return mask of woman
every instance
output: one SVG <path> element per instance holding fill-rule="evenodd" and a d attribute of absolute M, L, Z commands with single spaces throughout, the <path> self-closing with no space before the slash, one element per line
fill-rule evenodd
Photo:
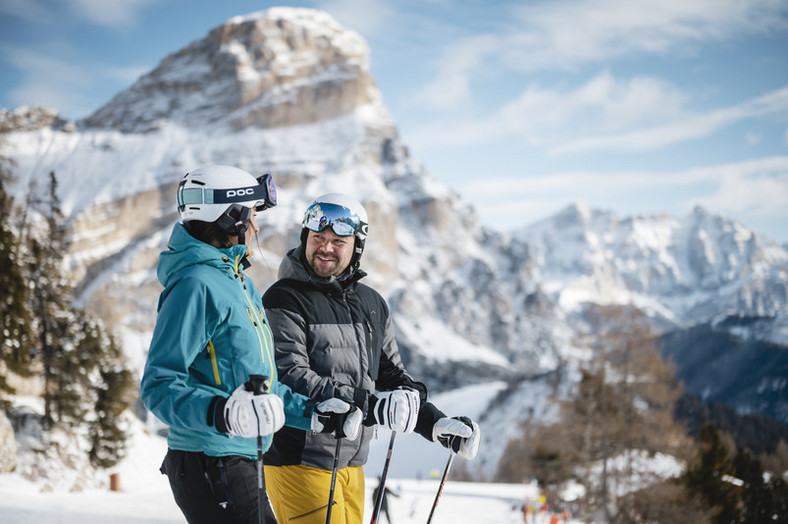
<path fill-rule="evenodd" d="M 148 410 L 169 426 L 168 451 L 160 470 L 167 475 L 176 501 L 189 523 L 247 523 L 276 521 L 264 492 L 258 487 L 258 439 L 264 452 L 269 447 L 273 433 L 284 425 L 317 432 L 332 429 L 336 420 L 342 420 L 344 433 L 354 439 L 361 422 L 361 412 L 336 398 L 313 407 L 308 397 L 295 393 L 278 381 L 274 357 L 273 338 L 257 288 L 242 271 L 249 265 L 247 243 L 259 231 L 254 214 L 276 205 L 276 188 L 269 174 L 257 179 L 239 168 L 217 165 L 200 168 L 185 175 L 178 188 L 177 199 L 180 222 L 175 225 L 168 243 L 168 250 L 161 253 L 156 273 L 164 288 L 159 299 L 158 315 L 141 384 L 141 396 Z"/>

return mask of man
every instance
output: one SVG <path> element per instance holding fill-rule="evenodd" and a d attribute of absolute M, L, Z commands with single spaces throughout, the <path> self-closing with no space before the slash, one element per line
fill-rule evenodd
<path fill-rule="evenodd" d="M 353 523 L 362 522 L 365 495 L 363 470 L 375 424 L 402 433 L 415 431 L 431 441 L 437 441 L 470 460 L 477 454 L 480 436 L 479 426 L 466 417 L 448 418 L 427 400 L 427 387 L 412 378 L 404 369 L 394 338 L 393 325 L 387 304 L 380 294 L 359 281 L 367 274 L 358 268 L 367 235 L 367 212 L 360 203 L 346 195 L 334 193 L 321 196 L 308 207 L 303 218 L 300 245 L 288 252 L 279 269 L 279 280 L 264 294 L 263 301 L 275 336 L 276 362 L 281 381 L 294 391 L 309 396 L 315 402 L 337 397 L 360 409 L 365 416 L 360 438 L 341 441 L 331 522 Z M 335 436 L 286 427 L 276 434 L 265 460 L 266 484 L 279 522 L 325 522 L 336 443 Z"/>

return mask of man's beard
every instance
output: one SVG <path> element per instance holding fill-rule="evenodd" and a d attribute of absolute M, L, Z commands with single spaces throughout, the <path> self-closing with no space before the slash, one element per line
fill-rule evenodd
<path fill-rule="evenodd" d="M 310 265 L 315 274 L 322 278 L 327 278 L 333 276 L 338 276 L 343 272 L 345 268 L 341 267 L 339 258 L 331 255 L 322 255 L 316 252 L 314 252 L 309 260 Z M 332 261 L 332 263 L 322 262 L 319 258 Z"/>

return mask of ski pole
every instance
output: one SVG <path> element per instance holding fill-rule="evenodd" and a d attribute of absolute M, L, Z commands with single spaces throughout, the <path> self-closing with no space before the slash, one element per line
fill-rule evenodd
<path fill-rule="evenodd" d="M 329 497 L 326 518 L 326 524 L 330 524 L 333 502 L 338 465 L 340 451 L 342 438 L 338 436 L 336 438 L 337 441 L 335 451 L 330 487 Z"/>
<path fill-rule="evenodd" d="M 263 463 L 262 436 L 258 430 L 257 443 L 257 469 L 258 491 L 258 524 L 264 524 L 265 520 L 264 513 L 264 502 L 265 498 L 263 476 Z M 249 384 L 254 395 L 260 395 L 264 393 L 264 390 L 268 388 L 268 377 L 261 375 L 250 375 L 249 380 Z"/>
<path fill-rule="evenodd" d="M 432 506 L 432 508 L 428 518 L 427 524 L 430 524 L 437 506 L 446 482 L 449 471 L 454 457 L 454 453 L 450 450 L 449 453 L 449 457 L 446 464 L 440 484 L 439 488 Z"/>
<path fill-rule="evenodd" d="M 341 444 L 342 440 L 345 436 L 343 429 L 344 422 L 348 414 L 346 413 L 337 413 L 333 415 L 335 428 L 334 433 L 337 441 L 335 449 L 330 487 L 328 504 L 326 518 L 326 524 L 330 524 L 331 514 L 332 510 L 336 479 L 340 454 Z"/>
<path fill-rule="evenodd" d="M 396 436 L 397 433 L 392 431 L 383 471 L 380 480 L 377 497 L 375 502 L 375 506 L 371 520 L 371 524 L 376 524 L 378 516 L 382 506 L 382 502 L 385 490 L 385 486 Z"/>

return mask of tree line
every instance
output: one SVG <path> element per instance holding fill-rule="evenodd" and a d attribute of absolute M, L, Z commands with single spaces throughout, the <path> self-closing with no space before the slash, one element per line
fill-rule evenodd
<path fill-rule="evenodd" d="M 133 400 L 135 382 L 133 374 L 127 367 L 120 347 L 102 322 L 77 306 L 73 286 L 63 265 L 68 252 L 68 230 L 58 195 L 58 181 L 54 172 L 50 172 L 43 187 L 36 181 L 32 181 L 24 203 L 17 203 L 7 190 L 13 180 L 11 160 L 0 157 L 0 403 L 6 412 L 10 409 L 19 384 L 39 384 L 34 389 L 42 401 L 41 425 L 45 432 L 59 426 L 86 437 L 89 460 L 94 467 L 110 468 L 124 458 L 128 434 L 123 415 Z"/>
<path fill-rule="evenodd" d="M 592 306 L 587 312 L 589 340 L 578 341 L 578 345 L 589 348 L 588 359 L 575 371 L 578 375 L 577 388 L 572 397 L 560 401 L 560 411 L 554 422 L 523 423 L 522 436 L 509 442 L 499 465 L 496 481 L 519 482 L 534 478 L 557 506 L 564 505 L 586 522 L 627 523 L 666 523 L 683 522 L 724 524 L 741 523 L 788 522 L 788 446 L 783 440 L 772 453 L 757 455 L 709 421 L 690 430 L 676 408 L 683 394 L 671 363 L 661 357 L 659 338 L 652 334 L 646 315 L 633 308 L 614 306 Z M 583 497 L 572 502 L 562 501 L 558 494 L 570 483 L 583 486 Z M 666 465 L 672 466 L 672 473 L 658 470 Z"/>

